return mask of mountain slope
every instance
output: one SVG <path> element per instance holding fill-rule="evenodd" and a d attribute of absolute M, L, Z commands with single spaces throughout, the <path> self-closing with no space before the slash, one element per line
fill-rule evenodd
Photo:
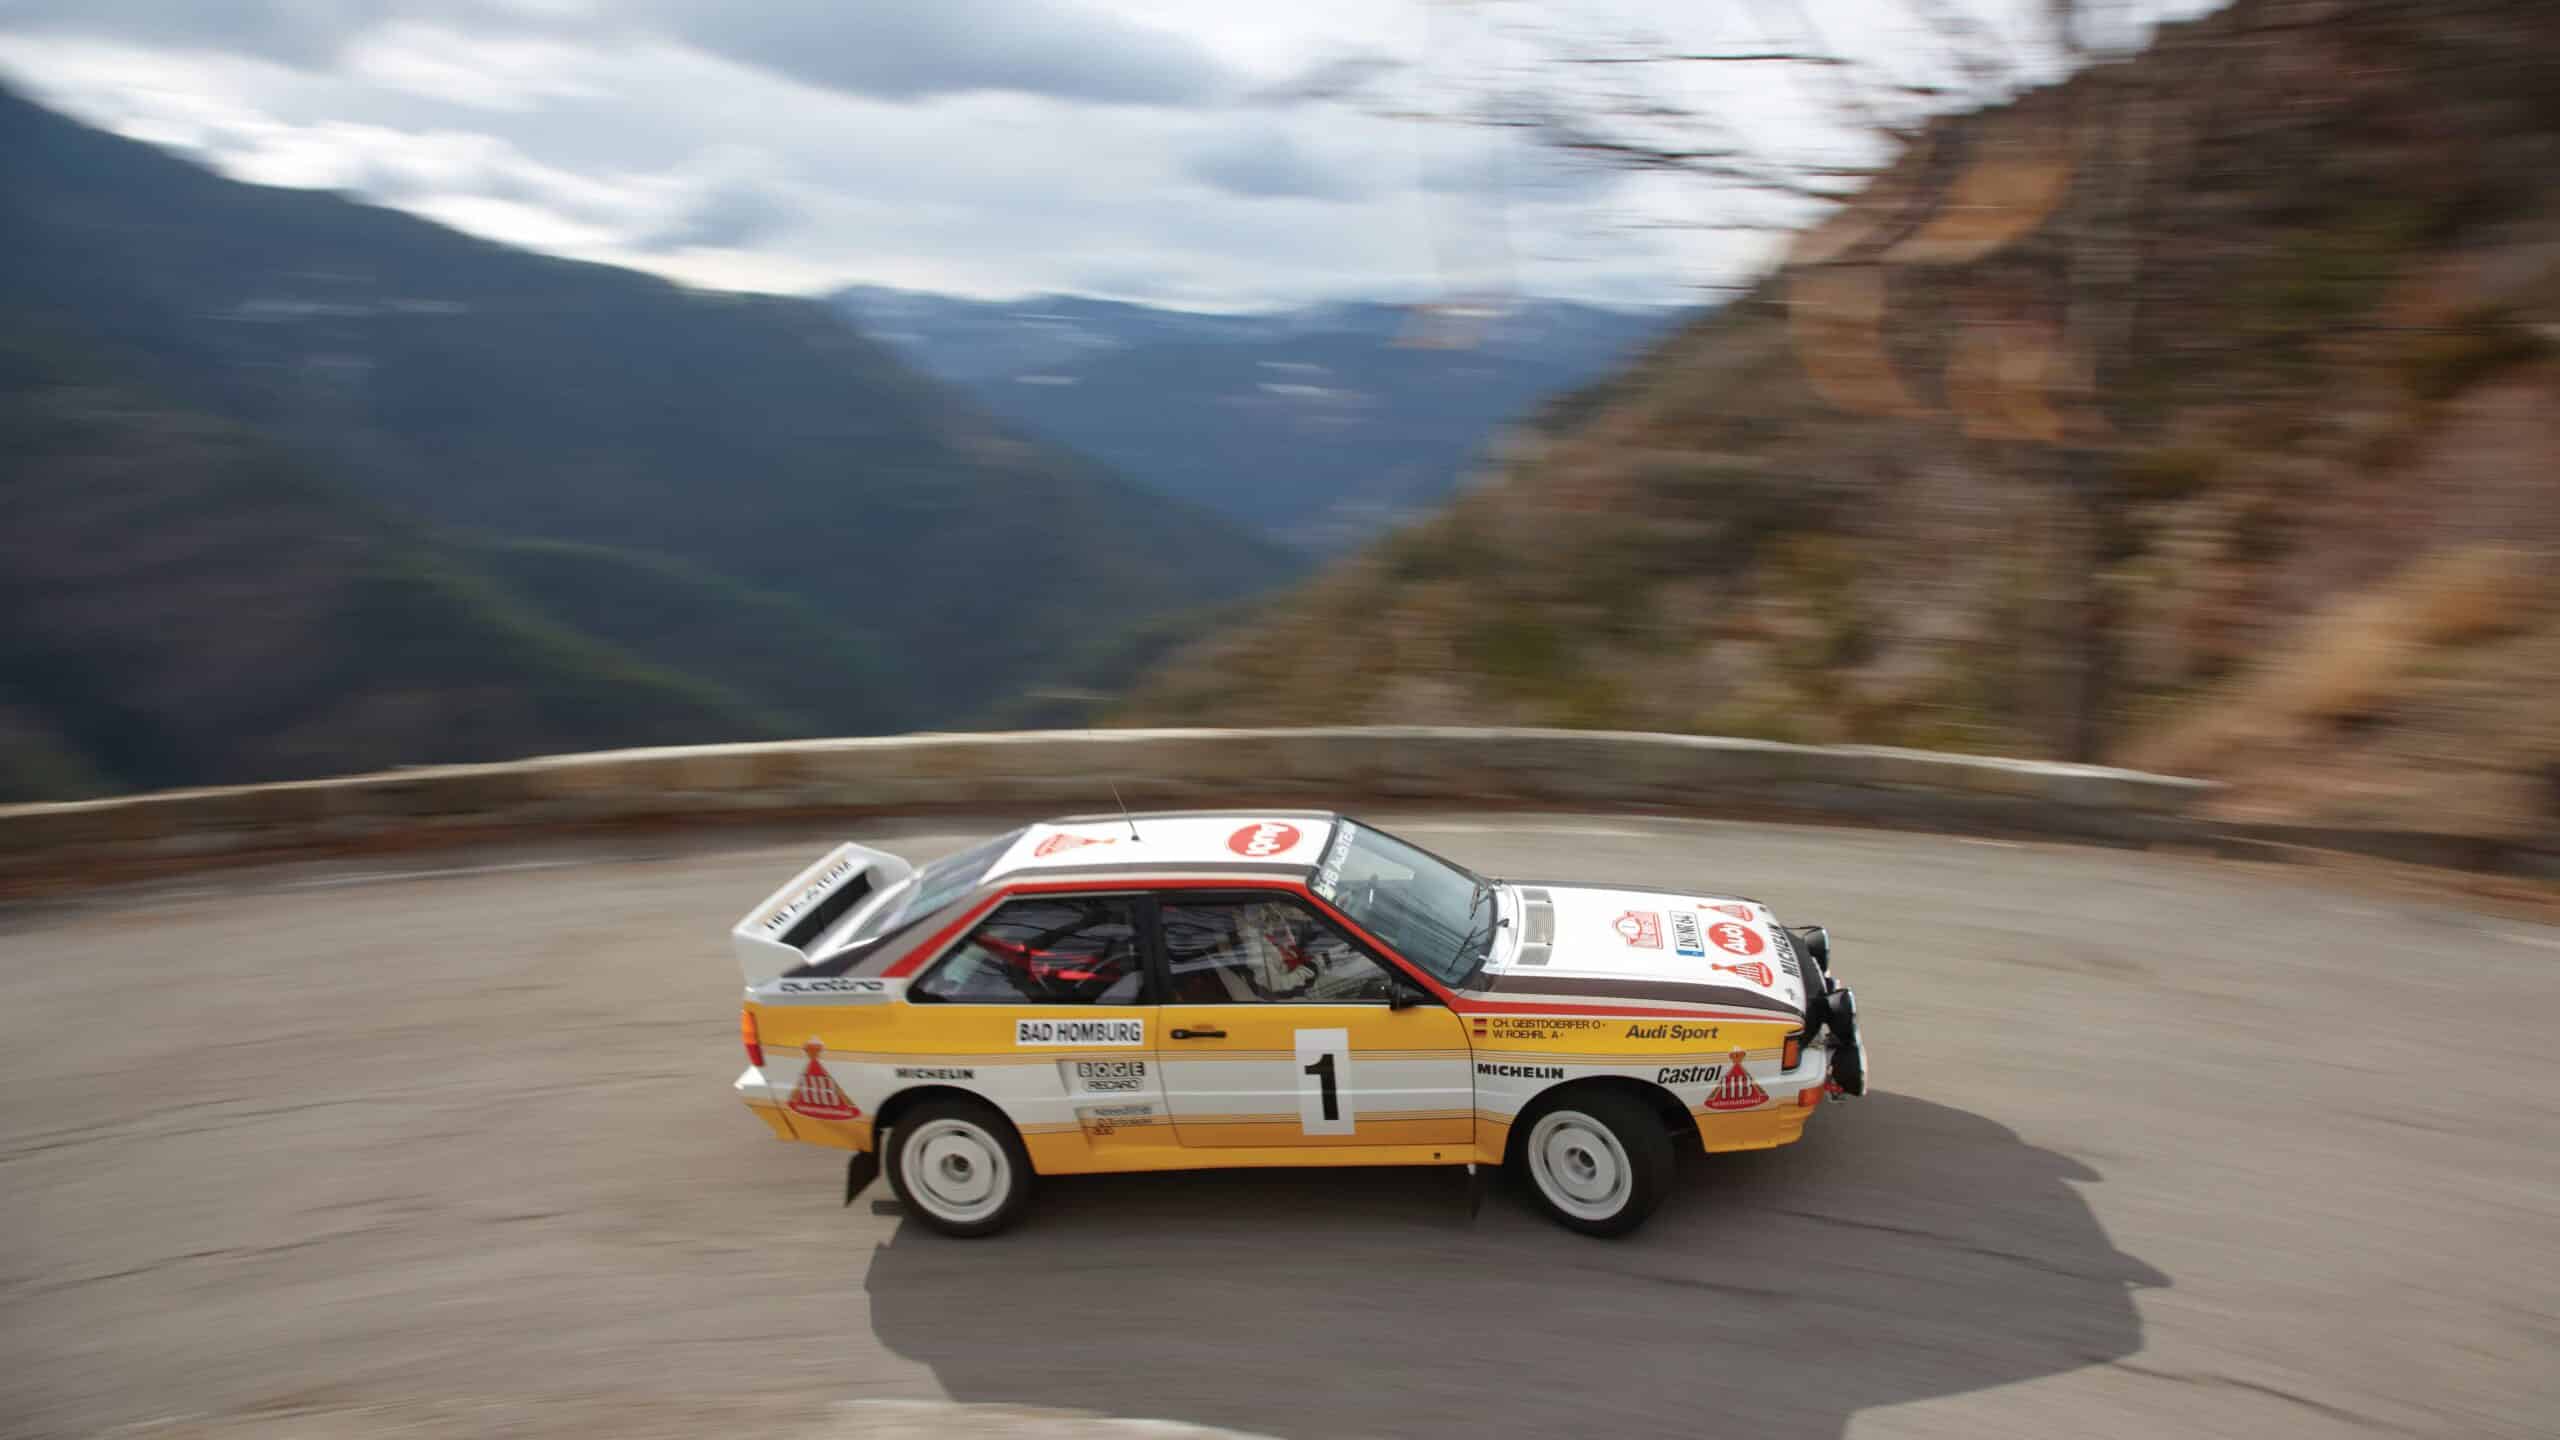
<path fill-rule="evenodd" d="M 0 103 L 0 309 L 79 339 L 125 380 L 176 406 L 243 426 L 391 511 L 438 530 L 640 552 L 791 602 L 841 628 L 878 662 L 879 683 L 853 687 L 895 705 L 807 716 L 835 729 L 870 728 L 883 714 L 946 723 L 1013 694 L 1058 656 L 1149 615 L 1237 597 L 1288 573 L 1287 556 L 1212 516 L 1145 494 L 1095 465 L 1012 433 L 970 401 L 916 374 L 819 302 L 694 292 L 630 272 L 528 255 L 331 195 L 245 186 L 3 96 Z M 768 671 L 797 664 L 776 636 L 744 632 L 731 643 Z"/>
<path fill-rule="evenodd" d="M 2549 832 L 2560 817 L 2560 316 L 2560 7 L 2244 0 L 2214 17 L 2165 29 L 2152 54 L 1949 125 L 1797 252 L 1824 256 L 1659 345 L 1639 365 L 1553 409 L 1538 442 L 1493 481 L 1157 671 L 1119 714 L 1129 722 L 1533 722 L 1919 745 L 2157 764 L 2227 779 L 2232 813 L 2324 823 Z M 2125 144 L 2147 143 L 2127 207 L 2122 168 L 2071 171 L 2046 214 L 1982 242 L 1983 206 L 1914 207 L 1969 172 L 2030 193 L 2019 157 L 2071 156 L 2098 104 L 2132 105 Z M 2081 396 L 2057 342 L 2058 320 L 2123 324 Z M 2085 289 L 2070 236 L 2120 232 L 2125 293 Z"/>
<path fill-rule="evenodd" d="M 345 494 L 255 432 L 100 378 L 74 346 L 40 343 L 16 326 L 0 352 L 0 445 L 7 455 L 0 524 L 0 799 L 60 798 L 118 788 L 264 779 L 413 762 L 479 760 L 580 746 L 664 743 L 708 735 L 769 736 L 779 727 L 735 693 L 655 667 L 549 620 L 465 566 L 419 531 Z"/>
<path fill-rule="evenodd" d="M 838 293 L 837 303 L 916 363 L 972 388 L 990 410 L 1116 469 L 1158 492 L 1195 502 L 1301 548 L 1334 552 L 1368 539 L 1444 498 L 1511 425 L 1545 398 L 1602 374 L 1672 319 L 1670 311 L 1621 311 L 1557 301 L 1533 301 L 1478 311 L 1430 312 L 1418 307 L 1356 302 L 1245 316 L 1191 313 L 1062 295 L 999 303 L 862 287 Z"/>
<path fill-rule="evenodd" d="M 753 588 L 666 557 L 575 542 L 447 537 L 444 547 L 460 561 L 485 574 L 516 598 L 578 632 L 741 696 L 751 696 L 788 734 L 809 736 L 854 729 L 901 729 L 913 712 L 891 688 L 878 654 L 851 631 L 798 600 Z"/>

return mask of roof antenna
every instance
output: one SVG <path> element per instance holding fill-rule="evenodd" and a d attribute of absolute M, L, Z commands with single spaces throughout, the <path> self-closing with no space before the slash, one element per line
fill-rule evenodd
<path fill-rule="evenodd" d="M 1122 811 L 1124 818 L 1130 829 L 1133 843 L 1142 843 L 1135 822 L 1117 788 L 1116 781 L 1109 782 L 1115 802 Z"/>

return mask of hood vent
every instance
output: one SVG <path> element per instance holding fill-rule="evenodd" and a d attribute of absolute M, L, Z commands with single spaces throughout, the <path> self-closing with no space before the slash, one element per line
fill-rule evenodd
<path fill-rule="evenodd" d="M 1520 891 L 1524 906 L 1521 946 L 1514 963 L 1521 966 L 1542 966 L 1550 961 L 1555 924 L 1552 896 L 1546 889 L 1524 888 Z"/>

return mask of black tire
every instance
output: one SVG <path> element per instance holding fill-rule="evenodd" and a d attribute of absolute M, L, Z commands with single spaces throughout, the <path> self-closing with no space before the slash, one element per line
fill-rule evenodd
<path fill-rule="evenodd" d="M 1673 1143 L 1656 1111 L 1638 1098 L 1610 1089 L 1571 1090 L 1539 1101 L 1520 1119 L 1518 1165 L 1528 1190 L 1558 1223 L 1589 1236 L 1619 1236 L 1635 1230 L 1666 1198 L 1677 1170 Z"/>
<path fill-rule="evenodd" d="M 990 1105 L 973 1099 L 953 1097 L 925 1100 L 899 1116 L 883 1150 L 883 1169 L 894 1194 L 909 1214 L 943 1234 L 964 1238 L 987 1236 L 1011 1226 L 1029 1204 L 1035 1176 L 1024 1147 L 1012 1124 Z"/>

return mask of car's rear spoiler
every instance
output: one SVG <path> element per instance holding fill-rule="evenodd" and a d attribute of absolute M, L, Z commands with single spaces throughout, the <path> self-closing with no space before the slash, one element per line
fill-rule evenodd
<path fill-rule="evenodd" d="M 915 871 L 913 866 L 899 857 L 847 842 L 824 856 L 763 900 L 731 929 L 732 946 L 747 985 L 778 976 L 803 963 L 809 956 L 809 947 L 841 922 L 886 900 Z"/>

